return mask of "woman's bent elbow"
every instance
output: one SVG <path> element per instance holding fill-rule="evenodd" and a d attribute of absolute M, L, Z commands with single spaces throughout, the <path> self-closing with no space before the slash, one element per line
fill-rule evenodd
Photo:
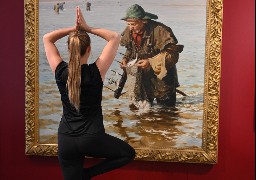
<path fill-rule="evenodd" d="M 115 32 L 113 36 L 113 39 L 117 40 L 115 41 L 120 41 L 121 39 L 121 35 L 119 33 Z"/>
<path fill-rule="evenodd" d="M 48 39 L 48 37 L 46 33 L 43 37 L 43 42 L 45 43 Z"/>

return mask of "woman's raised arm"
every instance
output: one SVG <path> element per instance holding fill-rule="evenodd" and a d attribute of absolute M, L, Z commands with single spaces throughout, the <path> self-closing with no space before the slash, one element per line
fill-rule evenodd
<path fill-rule="evenodd" d="M 43 41 L 45 49 L 46 57 L 48 61 L 50 66 L 53 73 L 55 73 L 55 70 L 57 66 L 62 60 L 62 59 L 57 48 L 55 44 L 56 41 L 64 37 L 70 33 L 71 32 L 76 30 L 76 26 L 68 28 L 65 28 L 53 31 L 48 33 L 43 36 Z"/>

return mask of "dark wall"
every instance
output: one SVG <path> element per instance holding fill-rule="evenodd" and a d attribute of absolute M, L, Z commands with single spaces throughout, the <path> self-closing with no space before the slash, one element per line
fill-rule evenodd
<path fill-rule="evenodd" d="M 219 142 L 218 163 L 215 165 L 144 162 L 135 161 L 127 166 L 118 170 L 109 173 L 103 176 L 99 176 L 94 179 L 125 180 L 136 179 L 141 180 L 145 179 L 149 180 L 154 179 L 164 180 L 168 179 L 177 180 L 220 180 L 224 179 L 241 180 L 251 180 L 255 179 L 254 169 L 255 167 L 255 141 L 255 113 L 254 108 L 255 104 L 255 96 L 254 92 L 255 88 L 255 43 L 255 36 L 254 32 L 255 28 L 255 0 L 224 0 L 223 44 L 222 52 L 221 81 L 221 85 L 220 90 L 221 94 L 220 109 L 219 132 Z M 0 22 L 0 99 L 0 179 L 5 180 L 23 179 L 32 180 L 36 179 L 40 180 L 61 179 L 61 174 L 57 159 L 56 157 L 34 157 L 24 155 L 25 151 L 25 134 L 24 130 L 25 124 L 25 100 L 24 42 L 24 13 L 22 0 L 3 0 L 0 7 L 1 11 Z M 89 160 L 91 164 L 97 160 Z"/>

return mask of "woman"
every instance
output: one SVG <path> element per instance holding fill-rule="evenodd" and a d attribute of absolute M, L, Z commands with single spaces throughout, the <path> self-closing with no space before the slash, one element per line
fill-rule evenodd
<path fill-rule="evenodd" d="M 58 156 L 62 171 L 65 180 L 76 180 L 89 179 L 94 176 L 113 170 L 129 163 L 135 156 L 135 152 L 133 148 L 125 142 L 115 137 L 106 134 L 103 124 L 103 120 L 101 104 L 103 83 L 106 73 L 114 59 L 120 42 L 120 36 L 115 32 L 106 29 L 89 27 L 86 22 L 79 7 L 77 7 L 77 13 L 76 26 L 69 28 L 60 29 L 46 34 L 43 38 L 45 49 L 47 59 L 52 70 L 55 75 L 57 85 L 59 89 L 63 106 L 63 114 L 58 131 Z M 87 33 L 93 34 L 105 39 L 107 43 L 98 59 L 92 64 L 87 64 L 91 49 L 90 42 L 90 38 Z M 66 36 L 69 35 L 68 39 L 69 63 L 63 61 L 55 44 L 56 41 Z M 84 169 L 83 164 L 85 156 L 100 158 L 106 158 L 102 162 L 92 167 Z"/>

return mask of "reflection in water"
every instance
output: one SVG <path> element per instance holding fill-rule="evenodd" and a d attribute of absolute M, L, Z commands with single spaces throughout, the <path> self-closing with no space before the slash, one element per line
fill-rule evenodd
<path fill-rule="evenodd" d="M 177 65 L 179 80 L 181 85 L 180 90 L 189 95 L 185 97 L 177 93 L 177 109 L 171 109 L 158 106 L 155 106 L 147 110 L 133 110 L 129 108 L 128 97 L 127 92 L 118 99 L 113 98 L 113 92 L 108 89 L 104 88 L 102 105 L 106 132 L 122 139 L 126 141 L 135 147 L 174 148 L 196 148 L 201 147 L 202 141 L 203 111 L 204 70 L 205 34 L 205 1 L 197 0 L 192 1 L 188 0 L 180 1 L 175 1 L 174 7 L 169 0 L 163 0 L 160 5 L 157 1 L 149 0 L 144 5 L 142 1 L 109 0 L 107 1 L 94 1 L 94 6 L 93 10 L 89 12 L 85 12 L 86 18 L 96 27 L 103 27 L 111 29 L 120 33 L 124 30 L 125 23 L 120 20 L 126 10 L 131 4 L 137 3 L 142 5 L 148 11 L 159 15 L 159 21 L 171 26 L 180 43 L 185 46 Z M 83 10 L 84 2 L 81 0 L 67 2 L 64 11 L 58 15 L 51 9 L 56 2 L 44 2 L 40 0 L 39 7 L 39 70 L 40 74 L 39 79 L 39 143 L 57 143 L 57 131 L 59 122 L 61 118 L 62 108 L 60 100 L 60 96 L 52 73 L 46 59 L 42 42 L 42 36 L 46 33 L 55 29 L 69 26 L 74 24 L 74 14 L 75 8 L 78 4 Z M 94 62 L 105 42 L 95 36 L 92 36 L 92 55 L 90 58 L 90 63 Z M 110 78 L 119 79 L 120 75 L 115 75 L 112 71 L 122 74 L 118 63 L 114 62 L 111 66 L 106 80 L 105 85 L 112 89 L 116 88 L 114 84 L 109 81 Z M 67 38 L 56 42 L 64 60 L 67 61 Z M 104 18 L 101 14 L 108 15 L 102 22 L 98 20 Z M 117 53 L 116 60 L 121 60 L 121 55 Z M 124 52 L 124 48 L 120 47 L 119 52 Z M 125 86 L 123 92 L 127 91 L 128 87 Z"/>
<path fill-rule="evenodd" d="M 105 103 L 104 107 L 104 115 L 106 131 L 111 134 L 117 136 L 130 143 L 134 147 L 151 147 L 158 148 L 183 147 L 181 148 L 190 147 L 190 148 L 197 147 L 201 147 L 202 139 L 202 111 L 203 107 L 202 96 L 196 97 L 184 97 L 178 99 L 177 108 L 168 108 L 155 105 L 146 112 L 142 113 L 138 110 L 130 110 L 128 107 L 128 103 L 123 104 L 121 99 L 116 105 L 117 106 L 113 109 Z"/>

